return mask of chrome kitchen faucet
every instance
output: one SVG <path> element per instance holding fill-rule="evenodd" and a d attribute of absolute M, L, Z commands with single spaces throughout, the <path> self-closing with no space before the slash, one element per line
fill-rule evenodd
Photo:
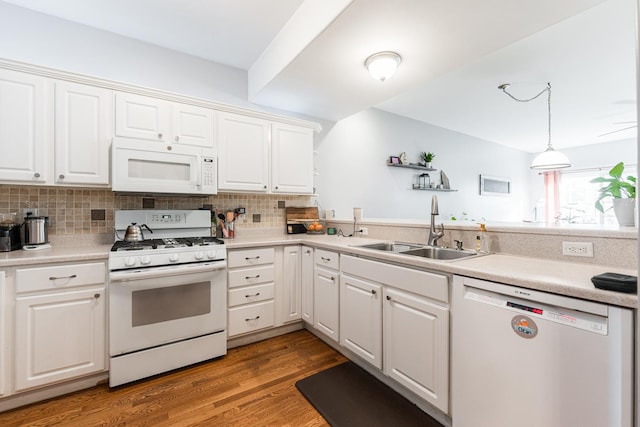
<path fill-rule="evenodd" d="M 438 203 L 436 195 L 433 195 L 431 205 L 431 219 L 429 236 L 427 241 L 427 245 L 432 246 L 437 246 L 437 241 L 444 236 L 444 226 L 442 222 L 440 225 L 440 230 L 436 232 L 435 218 L 439 213 Z"/>

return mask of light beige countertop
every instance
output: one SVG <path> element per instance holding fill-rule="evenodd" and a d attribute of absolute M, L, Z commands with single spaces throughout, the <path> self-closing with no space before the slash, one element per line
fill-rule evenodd
<path fill-rule="evenodd" d="M 20 250 L 8 252 L 0 252 L 0 268 L 7 267 L 63 262 L 73 262 L 95 260 L 107 260 L 111 245 L 66 246 L 52 245 L 50 249 L 30 250 Z"/>
<path fill-rule="evenodd" d="M 359 237 L 344 237 L 324 235 L 315 236 L 303 235 L 244 236 L 225 242 L 229 250 L 258 247 L 305 244 L 314 247 L 393 263 L 410 267 L 461 275 L 584 299 L 633 308 L 639 307 L 637 295 L 596 289 L 591 282 L 591 276 L 605 272 L 614 272 L 636 276 L 638 271 L 620 268 L 504 254 L 493 254 L 452 261 L 444 261 L 360 248 L 356 246 L 385 240 Z M 92 260 L 107 260 L 111 244 L 73 247 L 59 246 L 37 251 L 16 251 L 0 253 L 0 268 L 48 263 L 85 261 Z"/>

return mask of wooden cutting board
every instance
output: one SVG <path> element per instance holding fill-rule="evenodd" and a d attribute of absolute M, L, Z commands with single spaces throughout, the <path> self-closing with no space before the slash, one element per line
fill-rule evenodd
<path fill-rule="evenodd" d="M 286 218 L 287 222 L 291 221 L 310 220 L 319 220 L 319 213 L 317 207 L 286 207 Z"/>

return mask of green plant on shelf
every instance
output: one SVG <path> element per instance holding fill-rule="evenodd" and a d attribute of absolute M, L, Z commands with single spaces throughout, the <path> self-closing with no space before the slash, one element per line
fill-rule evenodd
<path fill-rule="evenodd" d="M 433 160 L 435 156 L 435 154 L 431 152 L 422 152 L 420 155 L 421 160 L 426 164 L 430 164 Z"/>

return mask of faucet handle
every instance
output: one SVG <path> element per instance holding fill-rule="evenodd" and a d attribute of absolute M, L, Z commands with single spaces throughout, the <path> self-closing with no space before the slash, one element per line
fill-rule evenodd
<path fill-rule="evenodd" d="M 463 249 L 463 242 L 459 240 L 454 240 L 454 241 L 456 244 L 456 249 L 462 251 Z"/>

